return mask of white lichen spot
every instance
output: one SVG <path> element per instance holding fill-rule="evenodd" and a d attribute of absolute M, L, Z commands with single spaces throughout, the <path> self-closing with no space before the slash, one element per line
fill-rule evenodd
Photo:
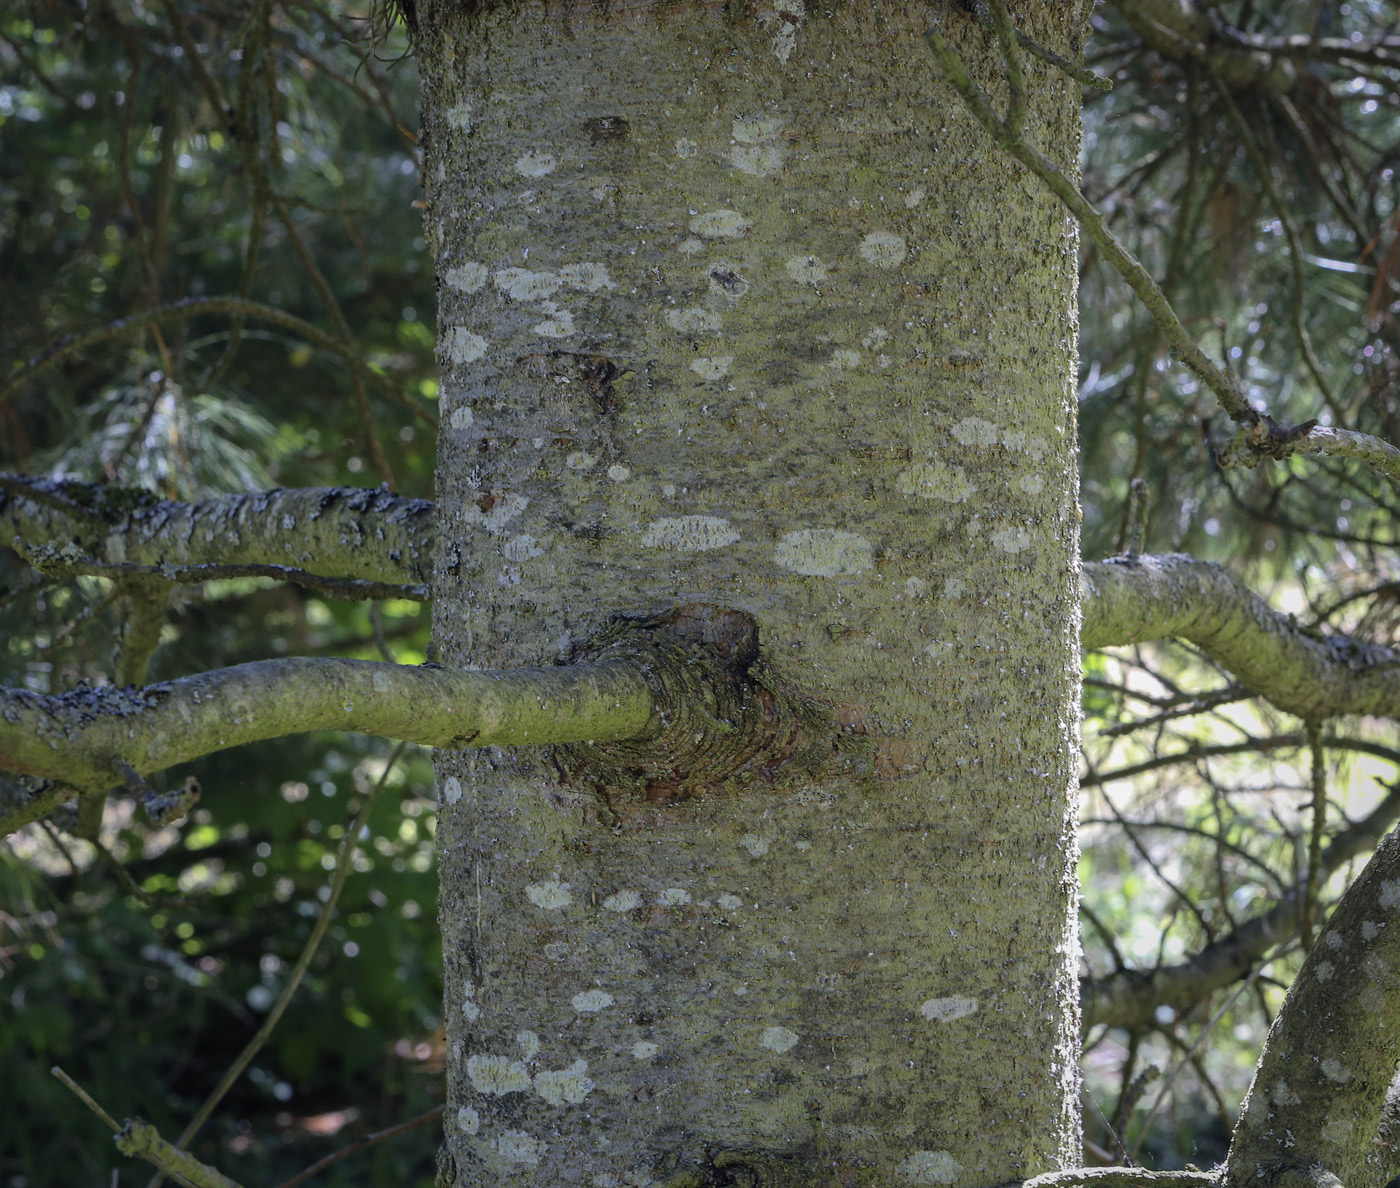
<path fill-rule="evenodd" d="M 694 334 L 707 334 L 716 332 L 721 328 L 722 322 L 718 314 L 700 307 L 691 307 L 683 309 L 666 310 L 665 322 L 674 329 L 683 333 Z"/>
<path fill-rule="evenodd" d="M 952 641 L 940 640 L 932 640 L 921 648 L 922 653 L 935 660 L 939 660 L 956 649 L 956 645 Z"/>
<path fill-rule="evenodd" d="M 465 131 L 471 130 L 472 124 L 472 107 L 470 101 L 462 101 L 449 108 L 446 113 L 446 118 L 449 125 L 454 128 Z"/>
<path fill-rule="evenodd" d="M 664 483 L 661 488 L 662 495 L 666 498 L 673 498 L 676 493 L 676 488 L 674 483 Z"/>
<path fill-rule="evenodd" d="M 765 856 L 769 851 L 770 843 L 759 835 L 752 833 L 747 833 L 740 840 L 738 844 L 756 858 Z"/>
<path fill-rule="evenodd" d="M 557 339 L 566 338 L 573 334 L 575 329 L 572 313 L 566 310 L 561 310 L 531 327 L 532 332 L 538 336 Z"/>
<path fill-rule="evenodd" d="M 900 472 L 896 479 L 896 489 L 902 494 L 954 503 L 966 501 L 977 493 L 978 487 L 969 480 L 962 468 L 936 460 L 931 463 L 917 463 Z"/>
<path fill-rule="evenodd" d="M 779 541 L 775 550 L 775 562 L 789 571 L 808 576 L 835 576 L 856 574 L 873 567 L 873 546 L 867 539 L 857 534 L 833 529 L 806 529 L 787 533 Z"/>
<path fill-rule="evenodd" d="M 782 148 L 775 144 L 739 144 L 732 148 L 729 155 L 730 163 L 741 172 L 760 177 L 769 175 L 780 171 L 784 163 Z"/>
<path fill-rule="evenodd" d="M 494 285 L 500 293 L 514 300 L 524 302 L 539 302 L 549 297 L 562 287 L 563 282 L 557 273 L 551 270 L 538 271 L 521 268 L 508 268 L 497 271 L 493 277 Z"/>
<path fill-rule="evenodd" d="M 662 890 L 657 897 L 658 904 L 664 907 L 673 907 L 685 905 L 691 903 L 691 895 L 686 889 L 673 887 Z"/>
<path fill-rule="evenodd" d="M 725 910 L 730 911 L 736 910 L 742 908 L 743 904 L 743 900 L 739 897 L 731 893 L 724 893 L 717 897 L 716 902 L 719 907 Z"/>
<path fill-rule="evenodd" d="M 783 1026 L 772 1026 L 765 1029 L 759 1041 L 761 1046 L 776 1053 L 781 1054 L 788 1052 L 799 1042 L 800 1036 L 795 1032 Z"/>
<path fill-rule="evenodd" d="M 539 178 L 551 173 L 556 167 L 557 163 L 556 158 L 551 154 L 534 150 L 528 150 L 514 161 L 514 168 L 517 173 L 530 178 Z"/>
<path fill-rule="evenodd" d="M 479 262 L 472 261 L 447 269 L 443 276 L 444 283 L 450 288 L 465 293 L 473 293 L 479 291 L 485 283 L 488 274 L 486 266 Z"/>
<path fill-rule="evenodd" d="M 689 364 L 689 369 L 706 380 L 714 381 L 726 376 L 733 361 L 734 356 L 719 356 L 715 357 L 701 357 L 694 360 Z"/>
<path fill-rule="evenodd" d="M 447 805 L 456 805 L 462 799 L 462 786 L 460 780 L 454 776 L 449 776 L 443 782 L 443 799 Z"/>
<path fill-rule="evenodd" d="M 606 266 L 602 263 L 587 261 L 564 266 L 557 270 L 557 275 L 565 286 L 577 291 L 592 293 L 616 287 L 609 274 Z"/>
<path fill-rule="evenodd" d="M 565 457 L 565 464 L 568 469 L 585 472 L 591 469 L 598 461 L 597 456 L 586 451 L 573 451 Z"/>
<path fill-rule="evenodd" d="M 995 548 L 1008 553 L 1017 553 L 1031 546 L 1032 536 L 1028 529 L 1022 526 L 1006 526 L 992 530 L 988 537 Z"/>
<path fill-rule="evenodd" d="M 924 579 L 917 577 L 909 577 L 904 583 L 904 587 L 906 592 L 909 596 L 917 598 L 922 596 L 927 591 L 927 583 Z"/>
<path fill-rule="evenodd" d="M 1334 1058 L 1329 1057 L 1320 1062 L 1319 1067 L 1324 1076 L 1336 1083 L 1344 1083 L 1350 1080 L 1352 1075 L 1351 1071 Z"/>
<path fill-rule="evenodd" d="M 648 1041 L 638 1041 L 632 1045 L 631 1052 L 634 1058 L 639 1059 L 648 1059 L 655 1055 L 659 1050 L 659 1045 Z"/>
<path fill-rule="evenodd" d="M 534 537 L 529 534 L 522 534 L 507 540 L 502 549 L 503 554 L 506 559 L 517 563 L 544 555 L 545 550 L 538 545 Z"/>
<path fill-rule="evenodd" d="M 603 1010 L 613 1005 L 615 1001 L 614 997 L 605 991 L 594 989 L 575 994 L 571 1000 L 574 1009 L 582 1013 L 595 1013 Z"/>
<path fill-rule="evenodd" d="M 920 187 L 915 189 L 906 195 L 903 201 L 906 208 L 912 209 L 924 200 L 926 196 L 926 191 Z"/>
<path fill-rule="evenodd" d="M 570 884 L 561 882 L 556 874 L 552 879 L 528 885 L 525 889 L 529 900 L 544 910 L 555 910 L 563 908 L 573 903 L 573 899 L 570 889 Z"/>
<path fill-rule="evenodd" d="M 620 464 L 614 464 L 609 466 L 606 472 L 608 478 L 615 483 L 619 483 L 624 482 L 630 478 L 631 472 L 629 468 Z"/>
<path fill-rule="evenodd" d="M 535 1075 L 534 1084 L 536 1093 L 549 1104 L 556 1106 L 581 1103 L 595 1086 L 593 1081 L 587 1077 L 588 1062 L 579 1058 L 567 1069 L 541 1071 Z"/>
<path fill-rule="evenodd" d="M 486 353 L 489 345 L 486 339 L 462 327 L 453 327 L 448 332 L 446 339 L 446 351 L 449 361 L 455 364 L 466 364 L 481 359 Z"/>
<path fill-rule="evenodd" d="M 516 1034 L 516 1042 L 523 1054 L 523 1059 L 527 1061 L 531 1060 L 538 1054 L 541 1044 L 536 1032 L 529 1030 L 524 1030 Z"/>
<path fill-rule="evenodd" d="M 463 1001 L 461 1005 L 461 1012 L 464 1018 L 469 1022 L 475 1022 L 480 1018 L 482 1011 L 479 1005 L 469 998 Z"/>
<path fill-rule="evenodd" d="M 868 349 L 877 350 L 885 344 L 890 338 L 889 332 L 882 327 L 875 326 L 862 339 L 862 345 Z"/>
<path fill-rule="evenodd" d="M 497 495 L 493 494 L 475 502 L 468 502 L 463 506 L 462 515 L 465 522 L 478 525 L 488 532 L 495 534 L 502 532 L 507 523 L 521 514 L 530 501 L 528 497 L 512 493 Z"/>
<path fill-rule="evenodd" d="M 1360 928 L 1362 939 L 1368 942 L 1373 940 L 1380 934 L 1381 926 L 1374 922 L 1369 920 L 1363 920 Z"/>
<path fill-rule="evenodd" d="M 771 25 L 773 29 L 771 44 L 773 54 L 781 64 L 786 65 L 796 46 L 797 33 L 801 22 L 806 16 L 805 0 L 785 0 L 782 4 L 765 11 L 759 18 L 760 26 Z"/>
<path fill-rule="evenodd" d="M 950 599 L 959 599 L 967 593 L 968 585 L 961 577 L 951 576 L 945 580 L 942 592 L 942 597 Z"/>
<path fill-rule="evenodd" d="M 607 910 L 619 913 L 629 912 L 641 906 L 643 901 L 642 896 L 636 891 L 628 889 L 614 893 L 603 900 L 602 906 Z"/>
<path fill-rule="evenodd" d="M 1280 1079 L 1275 1085 L 1270 1095 L 1270 1099 L 1276 1107 L 1301 1104 L 1301 1099 L 1295 1091 L 1284 1081 Z"/>
<path fill-rule="evenodd" d="M 1400 880 L 1388 880 L 1382 882 L 1379 898 L 1379 902 L 1383 907 L 1394 908 L 1400 904 Z"/>
<path fill-rule="evenodd" d="M 859 250 L 861 257 L 876 267 L 885 268 L 896 268 L 904 262 L 908 254 L 907 244 L 903 237 L 891 232 L 877 231 L 866 235 L 862 241 Z"/>
<path fill-rule="evenodd" d="M 449 416 L 449 424 L 452 429 L 464 430 L 470 427 L 474 422 L 474 415 L 472 409 L 465 405 L 458 405 Z"/>
<path fill-rule="evenodd" d="M 770 142 L 781 137 L 784 120 L 769 116 L 738 117 L 732 121 L 731 132 L 733 139 L 743 144 L 757 144 Z"/>
<path fill-rule="evenodd" d="M 919 1009 L 924 1018 L 934 1022 L 946 1023 L 972 1014 L 977 1011 L 979 1004 L 975 998 L 963 996 L 948 996 L 926 1000 Z"/>
<path fill-rule="evenodd" d="M 719 239 L 723 238 L 736 239 L 742 236 L 752 224 L 750 220 L 734 210 L 723 209 L 697 215 L 690 219 L 688 226 L 691 232 L 704 239 Z"/>
<path fill-rule="evenodd" d="M 679 250 L 684 254 L 690 255 L 694 255 L 705 250 L 705 245 L 703 241 L 693 236 L 689 236 L 678 245 Z"/>
<path fill-rule="evenodd" d="M 798 851 L 805 853 L 812 849 L 812 844 L 809 840 L 801 839 L 796 842 L 795 846 Z"/>
<path fill-rule="evenodd" d="M 675 153 L 678 158 L 685 159 L 693 157 L 697 150 L 697 143 L 685 137 L 682 137 L 676 140 L 674 147 Z"/>
<path fill-rule="evenodd" d="M 464 1106 L 457 1111 L 457 1123 L 460 1130 L 469 1135 L 474 1135 L 478 1133 L 480 1128 L 480 1115 L 474 1107 Z"/>
<path fill-rule="evenodd" d="M 854 369 L 859 365 L 861 358 L 860 352 L 846 348 L 834 350 L 828 365 L 834 369 Z"/>
<path fill-rule="evenodd" d="M 831 271 L 830 267 L 823 263 L 816 255 L 792 256 L 785 262 L 785 271 L 796 282 L 815 286 L 820 285 Z"/>
<path fill-rule="evenodd" d="M 479 1092 L 499 1096 L 529 1090 L 531 1083 L 529 1072 L 523 1062 L 502 1056 L 476 1054 L 469 1058 L 466 1065 L 468 1077 Z"/>
<path fill-rule="evenodd" d="M 1044 490 L 1045 484 L 1044 479 L 1039 475 L 1032 474 L 1022 476 L 1018 482 L 1018 486 L 1025 494 L 1033 496 L 1040 494 Z"/>
<path fill-rule="evenodd" d="M 678 517 L 664 517 L 652 521 L 643 534 L 640 545 L 645 548 L 656 548 L 684 552 L 700 552 L 720 548 L 737 542 L 741 537 L 724 518 L 701 515 L 687 515 Z"/>
<path fill-rule="evenodd" d="M 547 1149 L 547 1145 L 522 1130 L 507 1130 L 502 1133 L 496 1143 L 497 1151 L 501 1157 L 512 1163 L 536 1166 Z"/>
<path fill-rule="evenodd" d="M 952 436 L 963 445 L 976 446 L 990 446 L 998 444 L 1001 438 L 1001 428 L 995 424 L 977 417 L 965 417 L 952 427 Z"/>
<path fill-rule="evenodd" d="M 1341 948 L 1344 942 L 1340 933 L 1335 930 L 1329 929 L 1322 938 L 1327 947 L 1335 951 Z"/>
<path fill-rule="evenodd" d="M 1334 975 L 1335 970 L 1332 962 L 1325 961 L 1319 961 L 1314 971 L 1315 976 L 1319 982 L 1327 982 L 1331 980 Z"/>
<path fill-rule="evenodd" d="M 963 1166 L 946 1150 L 931 1151 L 919 1150 L 906 1157 L 897 1167 L 897 1172 L 913 1184 L 948 1184 L 954 1182 L 963 1172 Z"/>

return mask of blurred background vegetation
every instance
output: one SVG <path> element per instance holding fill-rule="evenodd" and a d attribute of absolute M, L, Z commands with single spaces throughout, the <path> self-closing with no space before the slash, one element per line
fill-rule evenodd
<path fill-rule="evenodd" d="M 311 0 L 25 0 L 0 7 L 0 470 L 114 482 L 182 501 L 273 486 L 376 485 L 431 498 L 436 390 L 434 286 L 418 215 L 417 78 L 406 31 L 383 14 Z M 287 1014 L 191 1148 L 246 1184 L 278 1184 L 323 1155 L 429 1110 L 442 1099 L 439 988 L 430 756 L 359 736 L 291 737 L 194 764 L 205 795 L 185 825 L 158 829 L 115 800 L 104 822 L 105 857 L 54 818 L 0 850 L 0 1188 L 144 1182 L 148 1174 L 117 1157 L 105 1128 L 47 1072 L 59 1064 L 118 1118 L 140 1112 L 173 1139 L 268 1013 L 319 915 L 347 827 L 382 778 L 331 928 Z M 1185 986 L 1180 1001 L 1105 1020 L 1085 1010 L 1086 1161 L 1205 1166 L 1219 1160 L 1258 1049 L 1314 924 L 1298 905 L 1327 905 L 1398 813 L 1393 728 L 1362 721 L 1301 724 L 1248 697 L 1190 648 L 1168 647 L 1086 656 L 1083 887 L 1086 984 L 1124 984 L 1163 971 Z M 1200 0 L 1217 49 L 1241 46 L 1291 67 L 1252 75 L 1160 31 L 1136 0 L 1100 6 L 1086 60 L 1116 82 L 1111 94 L 1087 90 L 1083 187 L 1166 288 L 1188 328 L 1279 417 L 1361 429 L 1400 442 L 1396 347 L 1400 61 L 1393 8 L 1379 2 Z M 1216 559 L 1305 624 L 1391 642 L 1397 616 L 1396 493 L 1350 466 L 1309 459 L 1244 473 L 1215 465 L 1230 430 L 1118 279 L 1085 249 L 1081 293 L 1083 554 L 1092 559 L 1131 549 Z M 260 579 L 179 588 L 151 668 L 152 680 L 268 656 L 328 654 L 422 661 L 427 647 L 427 608 L 413 602 L 342 603 Z M 106 580 L 41 581 L 0 547 L 0 681 L 50 692 L 109 677 L 125 602 Z M 432 1121 L 330 1166 L 318 1184 L 431 1183 L 436 1133 Z M 1223 980 L 1193 979 L 1205 955 L 1244 945 L 1250 919 L 1283 905 L 1280 925 Z"/>

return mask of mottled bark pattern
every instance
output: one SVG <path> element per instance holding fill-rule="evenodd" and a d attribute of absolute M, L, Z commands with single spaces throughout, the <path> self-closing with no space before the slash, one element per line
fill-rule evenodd
<path fill-rule="evenodd" d="M 613 617 L 701 602 L 752 614 L 770 670 L 902 746 L 900 766 L 760 793 L 665 799 L 605 822 L 545 753 L 443 754 L 439 775 L 462 794 L 442 811 L 439 835 L 450 1065 L 446 1165 L 458 1184 L 587 1186 L 777 1182 L 989 1185 L 1077 1161 L 1073 791 L 1078 669 L 1074 428 L 1075 230 L 1036 182 L 991 149 L 933 75 L 920 38 L 929 10 L 897 3 L 463 5 L 420 4 L 430 237 L 440 276 L 443 389 L 435 621 L 444 663 L 502 667 L 563 659 Z M 1072 169 L 1077 147 L 1077 87 L 1032 63 L 1032 114 L 1038 143 Z M 1037 41 L 1077 53 L 1078 6 L 1038 4 L 1020 18 Z M 950 5 L 946 27 L 984 84 L 996 88 L 995 48 L 987 32 Z"/>

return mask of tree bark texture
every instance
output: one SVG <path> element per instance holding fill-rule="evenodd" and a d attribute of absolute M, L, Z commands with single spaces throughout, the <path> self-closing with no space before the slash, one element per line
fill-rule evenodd
<path fill-rule="evenodd" d="M 442 394 L 434 628 L 446 665 L 546 665 L 586 651 L 612 618 L 701 602 L 754 616 L 767 669 L 882 741 L 875 761 L 826 779 L 771 768 L 716 788 L 642 779 L 586 753 L 442 753 L 439 845 L 450 1067 L 444 1179 L 471 1185 L 996 1184 L 1078 1162 L 1074 797 L 1079 648 L 1074 406 L 1076 238 L 1070 219 L 1038 183 L 994 150 L 932 73 L 920 36 L 932 12 L 900 4 L 420 4 L 430 236 L 440 279 Z M 1077 87 L 1041 64 L 1029 64 L 1033 136 L 1071 171 L 1079 140 Z M 1080 5 L 1035 4 L 1019 16 L 1028 35 L 1070 57 L 1079 53 Z M 991 35 L 954 5 L 944 27 L 982 84 L 996 90 L 999 58 Z"/>

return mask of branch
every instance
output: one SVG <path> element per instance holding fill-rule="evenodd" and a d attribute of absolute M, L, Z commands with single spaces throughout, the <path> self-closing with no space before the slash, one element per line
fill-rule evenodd
<path fill-rule="evenodd" d="M 1271 1029 L 1233 1135 L 1228 1161 L 1230 1183 L 1280 1183 L 1281 1173 L 1320 1168 L 1344 1185 L 1381 1183 L 1375 1144 L 1385 1096 L 1400 1057 L 1400 997 L 1395 992 L 1396 972 L 1400 967 L 1400 928 L 1394 924 L 1400 886 L 1400 834 L 1392 833 L 1381 843 L 1371 861 L 1344 895 L 1298 974 Z"/>
<path fill-rule="evenodd" d="M 572 665 L 491 672 L 337 659 L 295 658 L 255 662 L 140 688 L 84 687 L 56 696 L 0 687 L 0 768 L 64 783 L 0 818 L 0 834 L 42 817 L 39 805 L 112 786 L 115 773 L 144 775 L 232 746 L 314 729 L 362 731 L 437 747 L 529 746 L 583 743 L 555 754 L 566 783 L 609 797 L 613 789 L 655 802 L 703 797 L 732 784 L 764 789 L 821 778 L 901 774 L 899 745 L 881 751 L 856 720 L 860 715 L 808 697 L 773 673 L 759 655 L 756 623 L 742 611 L 694 604 L 651 618 L 617 621 Z"/>
<path fill-rule="evenodd" d="M 1279 421 L 1252 406 L 1237 378 L 1214 363 L 1188 333 L 1155 279 L 1109 228 L 1099 211 L 1070 177 L 1025 139 L 1016 79 L 1021 71 L 1018 50 L 1004 2 L 993 5 L 992 14 L 1002 51 L 1011 99 L 1005 119 L 998 116 L 988 96 L 977 86 L 935 25 L 923 37 L 948 84 L 957 92 L 969 112 L 1003 151 L 1026 166 L 1075 216 L 1084 231 L 1147 308 L 1164 337 L 1188 369 L 1215 394 L 1224 410 L 1241 429 L 1219 460 L 1223 467 L 1253 467 L 1265 460 L 1281 460 L 1296 453 L 1336 455 L 1361 460 L 1400 487 L 1400 452 L 1383 440 L 1353 431 L 1325 429 L 1312 420 L 1296 424 Z M 1133 0 L 1133 6 L 1143 11 L 1183 12 L 1192 10 L 1188 0 Z M 1216 78 L 1225 84 L 1224 65 L 1216 67 Z M 1292 71 L 1292 64 L 1285 58 L 1278 58 Z"/>
<path fill-rule="evenodd" d="M 1181 555 L 1120 558 L 1084 564 L 1082 574 L 1084 609 L 1080 640 L 1086 649 L 1174 638 L 1193 642 L 1253 693 L 1302 719 L 1317 721 L 1344 714 L 1369 714 L 1400 719 L 1400 652 L 1343 635 L 1322 636 L 1301 628 L 1293 617 L 1277 613 L 1219 566 Z"/>
<path fill-rule="evenodd" d="M 186 567 L 216 566 L 281 567 L 268 575 L 298 580 L 294 575 L 425 587 L 431 578 L 433 504 L 367 488 L 284 489 L 184 503 L 161 500 L 147 492 L 66 480 L 8 477 L 0 487 L 0 542 L 9 543 L 16 535 L 30 542 L 64 545 L 65 551 L 46 559 L 84 561 L 93 565 L 145 567 L 154 576 L 173 581 L 200 581 L 223 575 Z M 109 576 L 123 577 L 137 571 L 114 570 Z"/>
<path fill-rule="evenodd" d="M 506 672 L 453 670 L 341 659 L 288 658 L 253 662 L 139 688 L 83 687 L 55 696 L 12 688 L 0 689 L 0 767 L 19 774 L 59 780 L 83 792 L 98 792 L 116 783 L 114 765 L 120 760 L 143 776 L 233 746 L 312 730 L 346 730 L 381 735 L 435 747 L 527 745 L 631 738 L 645 731 L 654 709 L 650 688 L 634 663 L 616 661 Z"/>
<path fill-rule="evenodd" d="M 1267 953 L 1300 933 L 1303 920 L 1297 892 L 1284 896 L 1271 907 L 1184 962 L 1149 970 L 1120 970 L 1101 978 L 1083 977 L 1079 983 L 1084 1030 L 1098 1024 L 1133 1029 L 1151 1024 L 1157 1006 L 1166 1005 L 1178 1011 L 1188 1010 L 1214 992 L 1246 976 Z M 1374 847 L 1400 816 L 1400 787 L 1395 787 L 1366 818 L 1341 830 L 1323 852 L 1318 864 L 1319 883 L 1359 855 Z"/>

